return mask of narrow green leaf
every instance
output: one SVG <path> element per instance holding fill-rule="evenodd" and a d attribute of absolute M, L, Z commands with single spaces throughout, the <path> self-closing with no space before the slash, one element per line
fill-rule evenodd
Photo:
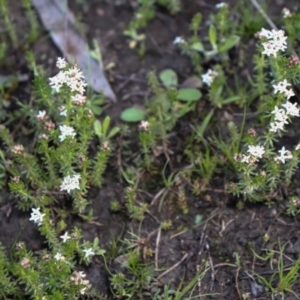
<path fill-rule="evenodd" d="M 220 53 L 225 52 L 226 52 L 235 46 L 240 41 L 240 37 L 235 35 L 233 35 L 229 37 L 225 42 L 225 43 L 219 46 L 218 50 Z"/>
<path fill-rule="evenodd" d="M 95 120 L 94 123 L 94 129 L 95 133 L 98 137 L 102 137 L 102 129 L 101 122 L 99 120 Z"/>
<path fill-rule="evenodd" d="M 99 244 L 99 240 L 98 237 L 96 237 L 93 242 L 93 248 L 97 248 Z"/>
<path fill-rule="evenodd" d="M 216 43 L 217 39 L 217 35 L 216 28 L 213 24 L 211 26 L 210 24 L 209 33 L 209 40 L 211 45 L 213 49 L 216 49 L 217 47 Z"/>
<path fill-rule="evenodd" d="M 116 127 L 112 128 L 113 129 L 109 132 L 108 136 L 108 140 L 109 139 L 116 135 L 120 130 L 120 128 L 119 127 Z"/>
<path fill-rule="evenodd" d="M 229 97 L 225 99 L 222 103 L 222 104 L 226 104 L 234 102 L 239 100 L 240 98 L 240 96 L 231 96 L 233 97 Z"/>
<path fill-rule="evenodd" d="M 122 175 L 128 184 L 133 185 L 134 184 L 134 180 L 131 180 L 128 175 L 123 169 L 124 168 L 119 169 L 121 170 Z"/>
<path fill-rule="evenodd" d="M 110 117 L 108 116 L 106 116 L 103 122 L 103 129 L 102 131 L 104 136 L 106 136 L 110 123 Z"/>
<path fill-rule="evenodd" d="M 198 129 L 197 131 L 197 135 L 200 137 L 203 137 L 203 135 L 213 115 L 214 111 L 214 109 L 212 109 L 207 116 L 206 116 L 201 125 Z"/>

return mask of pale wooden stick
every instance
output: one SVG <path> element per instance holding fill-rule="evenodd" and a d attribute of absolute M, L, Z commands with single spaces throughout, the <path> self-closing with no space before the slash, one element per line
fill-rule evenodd
<path fill-rule="evenodd" d="M 267 15 L 256 0 L 251 0 L 251 1 L 253 5 L 259 12 L 267 22 L 270 26 L 273 29 L 278 30 L 278 29 L 274 23 L 272 21 Z"/>

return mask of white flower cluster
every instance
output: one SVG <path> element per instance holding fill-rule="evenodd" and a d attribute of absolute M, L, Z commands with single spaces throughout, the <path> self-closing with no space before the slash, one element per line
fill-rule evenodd
<path fill-rule="evenodd" d="M 91 287 L 90 286 L 89 280 L 84 280 L 84 279 L 86 276 L 86 274 L 82 271 L 79 272 L 75 271 L 74 270 L 73 274 L 70 279 L 76 285 L 83 285 L 84 287 L 80 289 L 80 294 L 84 295 L 85 292 L 87 288 Z"/>
<path fill-rule="evenodd" d="M 295 95 L 293 90 L 289 88 L 292 85 L 285 79 L 273 85 L 274 90 L 274 94 L 282 94 L 288 100 L 279 107 L 275 106 L 273 111 L 271 113 L 274 117 L 274 121 L 270 125 L 270 132 L 277 132 L 284 129 L 284 125 L 287 124 L 290 117 L 296 116 L 300 116 L 299 109 L 296 103 L 292 104 L 292 103 L 288 101 L 291 97 Z M 262 43 L 264 50 L 262 53 L 268 55 L 268 56 L 273 55 L 276 57 L 278 51 L 284 51 L 287 47 L 286 37 L 284 35 L 284 31 L 280 30 L 275 30 L 269 31 L 263 28 L 258 34 L 260 38 L 265 38 L 269 41 Z M 250 165 L 254 165 L 257 161 L 257 160 L 262 158 L 265 152 L 264 146 L 259 146 L 249 145 L 247 151 L 249 155 L 241 154 L 236 154 L 234 158 L 237 161 Z M 291 151 L 286 150 L 284 146 L 278 151 L 279 155 L 274 157 L 275 162 L 280 162 L 284 164 L 286 160 L 294 158 Z M 296 151 L 300 149 L 300 142 L 296 147 Z"/>
<path fill-rule="evenodd" d="M 50 86 L 56 90 L 56 92 L 59 92 L 63 85 L 65 84 L 69 87 L 72 92 L 75 92 L 81 95 L 83 95 L 85 91 L 85 86 L 86 88 L 87 84 L 84 80 L 84 76 L 80 70 L 77 66 L 69 67 L 68 66 L 67 62 L 62 58 L 58 58 L 56 64 L 60 71 L 58 74 L 51 78 L 49 78 L 50 82 Z"/>
<path fill-rule="evenodd" d="M 286 81 L 288 80 L 284 79 L 284 80 L 280 82 L 277 85 L 273 85 L 275 95 L 277 93 L 283 93 L 287 98 L 288 99 L 293 96 L 295 95 L 292 89 L 288 90 L 287 87 L 290 86 L 292 85 Z"/>
<path fill-rule="evenodd" d="M 259 146 L 249 145 L 248 148 L 247 153 L 248 151 L 249 155 L 241 154 L 236 154 L 235 156 L 235 160 L 251 165 L 254 165 L 258 159 L 262 158 L 264 153 L 265 153 L 265 150 L 263 146 Z"/>
<path fill-rule="evenodd" d="M 277 52 L 280 51 L 284 51 L 287 47 L 287 43 L 286 41 L 287 37 L 285 36 L 285 32 L 282 30 L 274 30 L 270 31 L 263 28 L 262 28 L 260 32 L 258 32 L 258 36 L 261 38 L 265 38 L 269 41 L 261 43 L 263 44 L 264 50 L 261 54 L 267 54 L 265 55 L 270 56 L 272 55 L 276 57 L 277 57 Z"/>
<path fill-rule="evenodd" d="M 297 107 L 297 103 L 292 104 L 292 103 L 288 101 L 280 106 L 282 107 L 280 108 L 279 109 L 276 105 L 274 109 L 271 113 L 274 115 L 274 120 L 270 125 L 270 131 L 273 132 L 277 132 L 284 129 L 284 125 L 289 123 L 288 122 L 289 117 L 300 116 L 299 112 L 299 108 Z M 288 89 L 286 88 L 292 84 L 288 83 L 286 79 L 283 80 L 276 85 L 273 85 L 274 89 L 274 93 L 282 93 L 288 99 L 293 96 L 295 95 L 292 89 Z"/>
<path fill-rule="evenodd" d="M 61 134 L 59 136 L 59 140 L 62 142 L 63 141 L 69 136 L 73 138 L 75 137 L 76 133 L 74 130 L 74 128 L 66 125 L 63 125 L 59 126 L 59 127 Z"/>
<path fill-rule="evenodd" d="M 262 158 L 262 157 L 265 152 L 264 147 L 262 146 L 256 146 L 250 145 L 248 146 L 248 150 L 247 152 L 251 155 L 257 158 Z"/>
<path fill-rule="evenodd" d="M 60 188 L 61 191 L 66 190 L 69 194 L 72 190 L 76 189 L 80 189 L 79 180 L 81 177 L 81 175 L 79 174 L 74 174 L 73 176 L 69 176 L 69 175 L 64 178 L 62 183 L 60 187 Z"/>
<path fill-rule="evenodd" d="M 40 208 L 36 208 L 35 210 L 34 208 L 32 209 L 31 218 L 28 220 L 35 222 L 39 227 L 42 223 L 43 219 L 43 217 L 46 215 L 40 212 Z"/>
<path fill-rule="evenodd" d="M 248 148 L 247 153 L 248 151 L 249 155 L 240 155 L 240 154 L 235 156 L 235 159 L 244 163 L 251 165 L 255 164 L 255 163 L 258 159 L 262 158 L 265 152 L 265 150 L 263 146 L 259 146 L 249 145 Z M 293 157 L 291 152 L 285 149 L 284 145 L 281 150 L 278 151 L 280 155 L 275 157 L 274 159 L 276 162 L 280 161 L 284 164 L 287 159 L 292 159 Z"/>
<path fill-rule="evenodd" d="M 79 106 L 81 106 L 85 104 L 86 102 L 86 97 L 84 95 L 80 94 L 76 94 L 76 95 L 71 97 L 73 103 Z"/>
<path fill-rule="evenodd" d="M 214 71 L 210 69 L 209 69 L 205 75 L 204 73 L 201 77 L 203 82 L 209 86 L 211 86 L 211 85 L 214 80 L 218 75 L 218 72 Z"/>
<path fill-rule="evenodd" d="M 59 69 L 63 69 L 67 67 L 67 63 L 64 58 L 62 58 L 58 57 L 57 60 L 56 65 Z"/>

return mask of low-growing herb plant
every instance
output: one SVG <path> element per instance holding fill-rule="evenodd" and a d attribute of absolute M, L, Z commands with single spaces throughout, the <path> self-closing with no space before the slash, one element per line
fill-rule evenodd
<path fill-rule="evenodd" d="M 138 0 L 136 4 L 136 10 L 133 17 L 128 26 L 124 31 L 124 35 L 130 38 L 129 43 L 129 47 L 133 49 L 138 47 L 138 53 L 140 57 L 144 56 L 146 48 L 145 41 L 146 43 L 146 35 L 143 33 L 139 33 L 140 30 L 146 27 L 149 22 L 155 17 L 157 4 L 158 5 L 165 7 L 173 14 L 180 12 L 181 5 L 180 0 Z"/>
<path fill-rule="evenodd" d="M 7 127 L 1 126 L 0 135 L 5 144 L 9 156 L 4 158 L 7 162 L 9 158 L 9 166 L 7 170 L 11 175 L 10 189 L 20 198 L 18 205 L 21 209 L 50 206 L 55 203 L 58 196 L 64 200 L 72 196 L 74 211 L 81 214 L 87 206 L 86 193 L 91 185 L 100 186 L 102 181 L 102 176 L 111 150 L 110 139 L 119 131 L 118 127 L 107 131 L 111 121 L 106 117 L 102 126 L 100 122 L 96 121 L 91 110 L 85 107 L 86 99 L 84 95 L 86 83 L 80 70 L 75 66 L 70 66 L 62 59 L 58 59 L 57 64 L 60 70 L 58 74 L 50 79 L 50 88 L 42 76 L 37 76 L 34 81 L 36 96 L 36 100 L 39 105 L 39 112 L 26 104 L 20 104 L 24 113 L 28 116 L 36 130 L 34 142 L 29 150 L 20 144 L 15 144 Z M 89 157 L 89 146 L 95 134 L 99 136 L 100 144 L 93 159 Z M 55 94 L 51 95 L 53 90 Z"/>
<path fill-rule="evenodd" d="M 182 52 L 190 57 L 197 71 L 201 73 L 201 63 L 206 62 L 218 55 L 221 60 L 228 60 L 228 51 L 238 44 L 240 37 L 234 33 L 236 29 L 229 20 L 228 5 L 224 3 L 216 7 L 218 10 L 216 15 L 212 16 L 211 22 L 208 33 L 208 37 L 210 45 L 210 49 L 207 50 L 204 41 L 200 39 L 200 31 L 202 19 L 202 15 L 199 13 L 195 14 L 191 22 L 190 27 L 192 34 L 191 38 L 185 39 L 182 37 L 176 37 L 173 43 L 178 45 Z"/>
<path fill-rule="evenodd" d="M 236 168 L 240 178 L 239 182 L 230 184 L 229 189 L 234 195 L 241 196 L 245 199 L 255 201 L 268 200 L 275 196 L 281 183 L 287 186 L 291 183 L 292 175 L 296 172 L 299 160 L 299 145 L 295 144 L 295 151 L 291 147 L 283 146 L 279 149 L 276 145 L 279 138 L 283 136 L 287 129 L 288 124 L 292 122 L 292 118 L 300 116 L 297 103 L 292 103 L 289 99 L 295 95 L 290 82 L 296 79 L 297 75 L 300 71 L 298 58 L 294 55 L 287 57 L 282 53 L 287 49 L 287 38 L 282 30 L 274 30 L 270 31 L 263 28 L 257 35 L 262 41 L 260 48 L 262 48 L 262 55 L 261 59 L 265 60 L 265 64 L 271 71 L 273 93 L 265 96 L 265 103 L 263 109 L 266 118 L 269 118 L 270 124 L 265 131 L 259 134 L 253 129 L 249 129 L 244 139 L 248 149 L 246 150 L 247 154 L 240 153 L 235 154 Z"/>
<path fill-rule="evenodd" d="M 66 232 L 58 238 L 49 215 L 49 210 L 45 209 L 43 213 L 38 208 L 32 210 L 31 216 L 30 220 L 35 222 L 39 228 L 41 233 L 47 239 L 49 250 L 44 249 L 37 254 L 33 254 L 26 246 L 24 242 L 17 242 L 11 252 L 11 259 L 5 256 L 3 247 L 1 248 L 0 255 L 0 261 L 1 269 L 0 273 L 1 285 L 1 298 L 8 299 L 11 297 L 16 297 L 23 300 L 26 295 L 35 299 L 65 299 L 66 297 L 75 299 L 82 295 L 86 294 L 87 291 L 91 289 L 91 285 L 84 271 L 75 269 L 76 257 L 80 256 L 83 261 L 89 263 L 92 256 L 96 254 L 103 255 L 104 252 L 98 246 L 99 242 L 96 238 L 92 246 L 88 241 L 81 244 L 80 240 L 82 239 L 81 232 L 78 228 L 74 228 L 70 233 Z M 89 291 L 92 295 L 97 292 Z M 13 278 L 17 278 L 16 282 Z"/>
<path fill-rule="evenodd" d="M 34 295 L 35 299 L 56 299 L 75 298 L 91 287 L 83 271 L 75 271 L 76 257 L 80 256 L 80 261 L 90 262 L 91 257 L 97 254 L 101 255 L 105 252 L 99 248 L 99 242 L 96 237 L 93 244 L 87 241 L 81 242 L 82 237 L 80 230 L 75 227 L 71 233 L 66 232 L 58 238 L 51 216 L 55 214 L 62 217 L 62 210 L 56 205 L 58 200 L 62 201 L 73 198 L 73 208 L 75 213 L 84 214 L 88 202 L 85 195 L 91 185 L 100 186 L 102 181 L 102 177 L 110 151 L 110 138 L 117 133 L 118 127 L 109 131 L 110 119 L 106 118 L 102 124 L 96 122 L 91 110 L 85 107 L 86 99 L 84 95 L 86 83 L 80 70 L 76 66 L 68 65 L 64 59 L 60 58 L 56 61 L 60 72 L 50 79 L 50 88 L 45 80 L 40 75 L 35 78 L 34 83 L 38 107 L 20 103 L 22 111 L 30 120 L 32 125 L 36 130 L 33 143 L 26 149 L 22 144 L 16 144 L 13 139 L 8 128 L 1 124 L 0 135 L 5 144 L 5 153 L 1 151 L 2 170 L 10 173 L 9 187 L 18 199 L 18 207 L 25 211 L 31 209 L 32 213 L 29 220 L 35 222 L 48 244 L 50 250 L 43 250 L 38 257 L 30 252 L 22 242 L 18 242 L 14 251 L 14 262 L 7 264 L 4 256 L 1 257 L 5 272 L 10 276 L 18 278 L 18 285 L 9 285 L 0 291 L 7 297 L 12 294 L 12 290 L 16 289 L 21 294 L 21 285 L 25 287 L 26 295 Z M 89 144 L 95 135 L 99 136 L 100 145 L 93 159 L 89 157 Z M 5 282 L 5 274 L 3 272 L 1 282 Z"/>
<path fill-rule="evenodd" d="M 289 258 L 284 254 L 285 246 L 287 245 L 281 245 L 280 240 L 278 243 L 278 252 L 272 249 L 268 250 L 265 256 L 262 256 L 258 254 L 252 249 L 253 254 L 258 260 L 267 262 L 270 264 L 271 274 L 270 276 L 266 276 L 255 272 L 253 274 L 265 288 L 272 295 L 272 299 L 280 295 L 283 300 L 286 294 L 293 294 L 299 300 L 299 295 L 292 289 L 296 282 L 299 277 L 300 265 L 300 260 L 299 258 L 291 263 Z"/>

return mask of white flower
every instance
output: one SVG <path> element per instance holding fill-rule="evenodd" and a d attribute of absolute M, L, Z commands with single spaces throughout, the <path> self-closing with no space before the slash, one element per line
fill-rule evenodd
<path fill-rule="evenodd" d="M 46 118 L 46 111 L 44 110 L 41 111 L 40 110 L 36 116 L 38 120 L 45 120 Z"/>
<path fill-rule="evenodd" d="M 274 119 L 277 121 L 281 122 L 285 124 L 288 124 L 287 120 L 288 118 L 287 114 L 285 110 L 281 108 L 279 109 L 276 105 L 274 109 L 271 113 L 274 114 Z"/>
<path fill-rule="evenodd" d="M 60 260 L 65 261 L 65 257 L 62 255 L 60 255 L 62 254 L 58 252 L 55 256 L 54 255 L 55 260 L 60 261 Z"/>
<path fill-rule="evenodd" d="M 204 73 L 201 77 L 203 82 L 207 84 L 208 86 L 212 86 L 211 85 L 214 80 L 218 75 L 218 72 L 214 71 L 210 69 L 209 69 L 205 75 Z"/>
<path fill-rule="evenodd" d="M 90 285 L 89 280 L 82 279 L 86 277 L 86 273 L 85 275 L 84 272 L 80 271 L 81 272 L 74 271 L 70 279 L 75 285 L 80 285 L 78 284 L 85 286 L 80 289 L 80 293 L 83 295 L 88 287 L 89 289 L 90 287 Z"/>
<path fill-rule="evenodd" d="M 89 257 L 87 256 L 91 256 L 95 255 L 95 254 L 92 248 L 88 248 L 90 249 L 84 249 L 83 252 L 85 252 L 85 258 Z"/>
<path fill-rule="evenodd" d="M 275 159 L 279 160 L 283 163 L 285 163 L 285 160 L 288 159 L 292 159 L 293 157 L 290 151 L 286 150 L 285 149 L 284 145 L 281 150 L 278 151 L 280 155 L 281 156 L 277 156 Z"/>
<path fill-rule="evenodd" d="M 74 271 L 71 277 L 70 276 L 70 280 L 74 282 L 76 286 L 77 285 L 80 284 L 80 283 L 86 285 L 88 284 L 88 280 L 83 280 L 86 276 L 86 274 L 82 271 Z"/>
<path fill-rule="evenodd" d="M 300 142 L 296 145 L 295 149 L 296 151 L 300 149 Z"/>
<path fill-rule="evenodd" d="M 178 36 L 174 39 L 173 44 L 180 44 L 185 43 L 185 41 L 182 37 Z"/>
<path fill-rule="evenodd" d="M 65 106 L 60 106 L 62 107 L 59 107 L 61 117 L 62 116 L 67 116 L 67 108 L 66 110 Z"/>
<path fill-rule="evenodd" d="M 60 112 L 60 116 L 67 116 L 67 110 L 65 109 Z"/>
<path fill-rule="evenodd" d="M 79 270 L 78 275 L 81 279 L 86 277 L 86 274 L 82 271 L 80 271 Z"/>
<path fill-rule="evenodd" d="M 61 183 L 60 189 L 61 191 L 66 190 L 69 194 L 72 190 L 76 189 L 80 189 L 79 180 L 81 178 L 80 174 L 75 174 L 72 176 L 66 176 L 63 180 L 62 185 Z"/>
<path fill-rule="evenodd" d="M 67 65 L 67 63 L 64 58 L 62 58 L 58 57 L 57 59 L 56 66 L 60 69 L 62 69 L 66 67 Z"/>
<path fill-rule="evenodd" d="M 272 39 L 273 35 L 272 32 L 263 28 L 262 27 L 261 31 L 258 32 L 258 34 L 260 37 L 264 37 L 268 39 Z"/>
<path fill-rule="evenodd" d="M 70 87 L 71 91 L 75 91 L 81 94 L 84 94 L 85 90 L 85 88 L 87 85 L 85 81 L 83 79 L 84 77 L 82 72 L 76 67 L 78 66 L 75 66 L 71 68 L 66 72 L 67 79 L 66 84 Z"/>
<path fill-rule="evenodd" d="M 63 244 L 64 243 L 70 239 L 72 238 L 68 235 L 68 232 L 65 232 L 65 234 L 59 237 L 63 240 Z"/>
<path fill-rule="evenodd" d="M 286 33 L 282 30 L 277 30 L 279 31 L 273 30 L 272 31 L 273 35 L 271 43 L 273 43 L 276 49 L 279 51 L 279 50 L 284 51 L 287 47 L 287 36 L 283 35 Z"/>
<path fill-rule="evenodd" d="M 150 126 L 150 123 L 147 121 L 141 120 L 143 121 L 141 121 L 139 126 L 140 130 L 148 131 Z"/>
<path fill-rule="evenodd" d="M 81 81 L 79 80 L 84 79 L 84 76 L 81 70 L 75 65 L 76 66 L 74 66 L 67 71 L 66 74 L 68 75 L 68 79 L 70 80 L 72 79 L 76 81 Z"/>
<path fill-rule="evenodd" d="M 70 137 L 74 138 L 76 134 L 73 127 L 71 127 L 66 125 L 63 125 L 59 126 L 59 128 L 61 132 L 60 136 L 59 134 L 59 139 L 61 142 L 65 140 L 66 138 L 66 137 L 70 136 Z"/>
<path fill-rule="evenodd" d="M 286 99 L 290 99 L 290 97 L 295 96 L 295 94 L 293 90 L 286 90 L 284 93 L 284 95 L 288 98 Z"/>
<path fill-rule="evenodd" d="M 263 44 L 264 50 L 261 54 L 265 54 L 269 56 L 274 55 L 276 58 L 278 50 L 279 51 L 284 51 L 287 47 L 287 43 L 286 41 L 287 37 L 283 35 L 285 34 L 283 30 L 275 30 L 269 31 L 263 28 L 262 28 L 260 32 L 258 32 L 259 37 L 265 37 L 269 41 L 261 43 Z"/>
<path fill-rule="evenodd" d="M 283 130 L 284 128 L 285 123 L 283 122 L 272 122 L 271 124 L 270 122 L 270 127 L 271 127 L 270 131 L 273 132 L 277 132 L 279 130 Z"/>
<path fill-rule="evenodd" d="M 86 85 L 88 84 L 83 80 L 84 77 L 82 71 L 75 66 L 66 70 L 61 70 L 58 74 L 51 78 L 49 78 L 50 84 L 50 86 L 56 90 L 56 92 L 59 92 L 62 86 L 65 84 L 70 88 L 73 93 L 75 91 L 81 94 L 84 94 Z M 57 64 L 59 66 L 64 66 L 64 62 L 62 61 L 58 61 Z"/>
<path fill-rule="evenodd" d="M 293 96 L 295 95 L 292 89 L 288 90 L 287 87 L 290 86 L 292 85 L 286 81 L 288 80 L 284 79 L 284 80 L 280 82 L 276 85 L 277 84 L 273 85 L 274 91 L 275 94 L 279 92 L 279 93 L 283 93 L 287 98 L 288 99 Z"/>
<path fill-rule="evenodd" d="M 56 92 L 59 92 L 60 89 L 66 81 L 67 79 L 65 73 L 61 71 L 56 75 L 53 77 L 49 78 L 50 83 L 48 84 L 53 88 L 54 88 Z"/>
<path fill-rule="evenodd" d="M 223 7 L 227 6 L 227 3 L 222 2 L 217 4 L 214 6 L 218 9 L 222 8 Z"/>
<path fill-rule="evenodd" d="M 285 78 L 283 81 L 278 82 L 277 86 L 276 84 L 272 85 L 274 89 L 274 94 L 279 93 L 277 92 L 281 93 L 285 93 L 287 91 L 287 87 L 292 85 L 290 83 L 289 84 Z"/>
<path fill-rule="evenodd" d="M 43 215 L 40 211 L 40 208 L 39 207 L 35 209 L 34 208 L 32 209 L 31 218 L 28 220 L 35 222 L 39 227 L 42 223 L 44 215 L 45 217 L 45 212 Z"/>
<path fill-rule="evenodd" d="M 246 151 L 250 153 L 250 155 L 251 155 L 258 158 L 262 158 L 263 155 L 265 151 L 263 146 L 255 146 L 249 145 L 248 147 L 248 151 Z"/>
<path fill-rule="evenodd" d="M 286 109 L 286 113 L 289 115 L 294 116 L 300 116 L 299 113 L 299 108 L 297 107 L 297 103 L 292 104 L 292 103 L 288 101 L 284 104 L 281 105 Z"/>
<path fill-rule="evenodd" d="M 268 56 L 274 55 L 272 56 L 277 57 L 277 50 L 272 43 L 268 42 L 266 42 L 262 43 L 262 44 L 264 48 L 264 51 L 263 49 L 262 54 L 264 54 Z"/>
<path fill-rule="evenodd" d="M 285 111 L 283 109 L 279 109 L 278 106 L 275 106 L 273 111 L 270 113 L 275 115 L 280 114 Z"/>
<path fill-rule="evenodd" d="M 292 17 L 292 15 L 289 9 L 285 7 L 282 9 L 283 18 L 287 18 Z"/>
<path fill-rule="evenodd" d="M 248 156 L 244 154 L 243 155 L 243 156 L 241 160 L 241 162 L 246 163 L 248 164 L 249 162 L 250 157 L 248 154 Z"/>
<path fill-rule="evenodd" d="M 20 263 L 23 268 L 29 268 L 30 266 L 30 259 L 25 257 L 21 260 L 21 262 Z"/>
<path fill-rule="evenodd" d="M 76 94 L 76 95 L 71 97 L 73 103 L 77 105 L 81 106 L 86 103 L 86 97 L 81 94 Z"/>

